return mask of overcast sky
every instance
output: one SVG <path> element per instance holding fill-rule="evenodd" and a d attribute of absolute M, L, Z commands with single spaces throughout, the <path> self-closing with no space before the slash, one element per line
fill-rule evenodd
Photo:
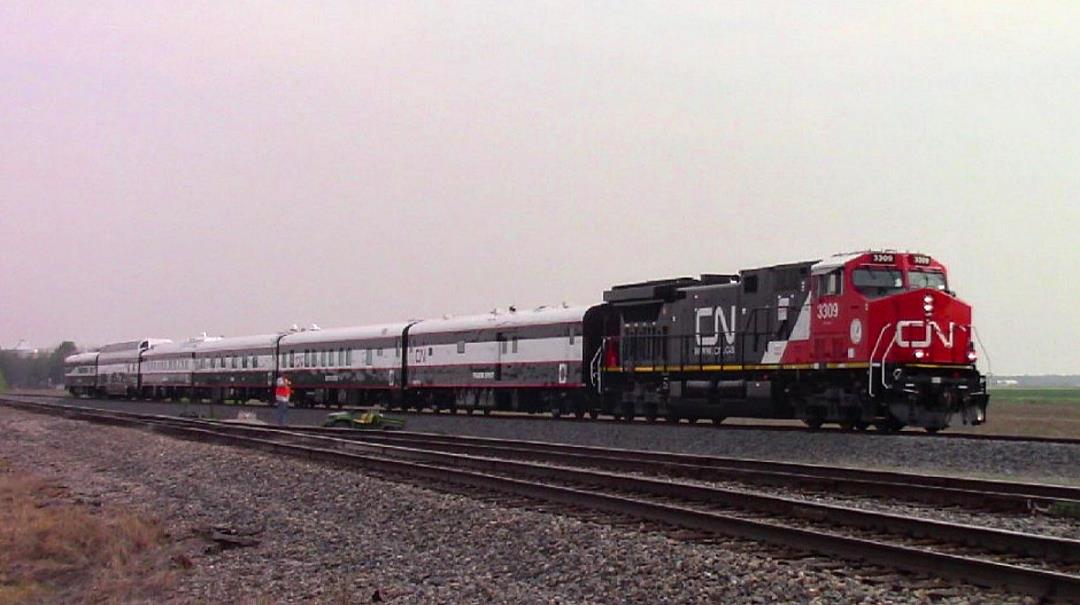
<path fill-rule="evenodd" d="M 326 327 L 485 311 L 497 306 L 599 301 L 605 287 L 625 281 L 734 270 L 874 247 L 923 250 L 950 266 L 952 286 L 971 303 L 995 373 L 1080 373 L 1080 2 L 726 2 L 696 9 L 671 3 L 358 2 L 53 2 L 9 0 L 0 5 L 0 344 L 102 343 L 128 337 L 258 333 L 314 322 Z"/>

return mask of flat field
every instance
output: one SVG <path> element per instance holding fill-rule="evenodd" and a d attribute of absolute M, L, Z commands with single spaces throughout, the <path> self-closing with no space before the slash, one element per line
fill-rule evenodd
<path fill-rule="evenodd" d="M 988 410 L 988 423 L 978 427 L 953 427 L 948 431 L 994 434 L 1011 434 L 1027 436 L 1038 436 L 1080 438 L 1080 388 L 1000 388 L 990 390 L 990 404 Z"/>

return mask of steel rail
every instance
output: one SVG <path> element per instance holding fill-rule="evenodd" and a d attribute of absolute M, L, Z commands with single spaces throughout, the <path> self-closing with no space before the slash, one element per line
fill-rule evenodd
<path fill-rule="evenodd" d="M 739 518 L 712 512 L 579 489 L 525 482 L 518 479 L 417 462 L 288 443 L 266 437 L 312 439 L 316 437 L 279 429 L 178 420 L 174 418 L 117 413 L 97 414 L 91 410 L 53 410 L 65 416 L 69 412 L 89 420 L 99 419 L 111 423 L 150 426 L 153 430 L 182 437 L 257 448 L 330 462 L 343 463 L 407 474 L 417 474 L 433 480 L 459 482 L 567 504 L 626 514 L 694 529 L 714 531 L 739 537 L 747 537 L 911 570 L 955 577 L 990 586 L 1001 586 L 1034 594 L 1071 598 L 1080 598 L 1080 576 L 1036 569 L 906 546 Z M 609 487 L 614 483 L 640 490 L 645 485 L 667 497 L 713 499 L 723 490 L 681 485 L 609 474 L 575 470 L 586 483 L 599 481 Z M 438 452 L 453 461 L 502 471 L 513 466 L 516 473 L 529 466 L 549 479 L 554 472 L 563 481 L 569 469 L 549 467 L 540 470 L 538 465 L 492 460 Z M 362 444 L 377 451 L 391 450 L 396 454 L 431 456 L 433 452 L 393 446 Z M 1057 540 L 1065 545 L 1066 551 L 1048 554 L 1070 560 L 1075 556 L 1075 542 Z M 333 439 L 341 445 L 356 447 L 356 442 Z M 241 436 L 241 432 L 263 435 L 259 437 Z M 47 404 L 32 404 L 34 408 L 54 407 Z M 1016 533 L 985 530 L 1000 535 Z"/>
<path fill-rule="evenodd" d="M 388 432 L 359 431 L 339 428 L 292 426 L 290 431 L 341 436 L 348 439 L 413 444 L 466 453 L 482 454 L 485 450 L 499 455 L 620 470 L 629 470 L 715 481 L 736 481 L 753 484 L 835 491 L 856 495 L 869 495 L 935 504 L 951 504 L 989 510 L 1023 512 L 1048 509 L 1058 503 L 1080 506 L 1080 487 L 930 475 L 764 460 L 600 447 L 533 441 L 446 435 L 400 431 Z M 119 410 L 107 410 L 117 414 L 134 414 Z M 80 406 L 66 406 L 77 409 L 97 409 Z"/>
<path fill-rule="evenodd" d="M 964 503 L 969 497 L 990 498 L 988 505 L 1000 505 L 1007 509 L 1030 510 L 1032 506 L 1048 506 L 1058 502 L 1080 502 L 1080 487 L 1060 485 L 989 480 L 939 475 L 917 475 L 908 473 L 753 459 L 723 457 L 542 442 L 397 431 L 362 431 L 338 428 L 290 427 L 292 431 L 339 436 L 350 439 L 454 448 L 464 452 L 479 451 L 484 448 L 507 453 L 520 452 L 522 456 L 533 456 L 557 461 L 563 456 L 567 461 L 580 460 L 622 469 L 636 465 L 641 470 L 651 470 L 702 479 L 732 479 L 780 485 L 802 484 L 834 488 L 854 487 L 854 494 L 876 489 L 880 494 L 892 497 L 907 495 L 919 500 L 921 493 L 930 494 L 926 501 Z M 915 486 L 926 492 L 909 493 Z M 946 496 L 943 500 L 937 499 L 936 494 Z"/>

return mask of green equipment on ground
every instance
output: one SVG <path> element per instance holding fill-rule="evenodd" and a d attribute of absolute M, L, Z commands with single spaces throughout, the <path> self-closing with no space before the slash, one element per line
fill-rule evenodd
<path fill-rule="evenodd" d="M 404 420 L 387 417 L 376 411 L 358 411 L 344 411 L 329 414 L 322 426 L 374 430 L 397 430 L 404 428 Z"/>

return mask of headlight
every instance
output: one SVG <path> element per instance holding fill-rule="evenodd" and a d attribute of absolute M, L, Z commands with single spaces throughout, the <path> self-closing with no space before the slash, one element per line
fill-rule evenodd
<path fill-rule="evenodd" d="M 925 303 L 923 306 L 924 311 L 928 314 L 932 312 L 933 310 L 933 305 L 930 303 Z"/>
<path fill-rule="evenodd" d="M 928 295 L 924 296 L 924 303 L 930 304 L 934 301 L 931 295 Z"/>
<path fill-rule="evenodd" d="M 922 359 L 926 356 L 926 352 L 922 349 L 918 349 L 914 351 L 914 355 L 916 359 Z"/>

